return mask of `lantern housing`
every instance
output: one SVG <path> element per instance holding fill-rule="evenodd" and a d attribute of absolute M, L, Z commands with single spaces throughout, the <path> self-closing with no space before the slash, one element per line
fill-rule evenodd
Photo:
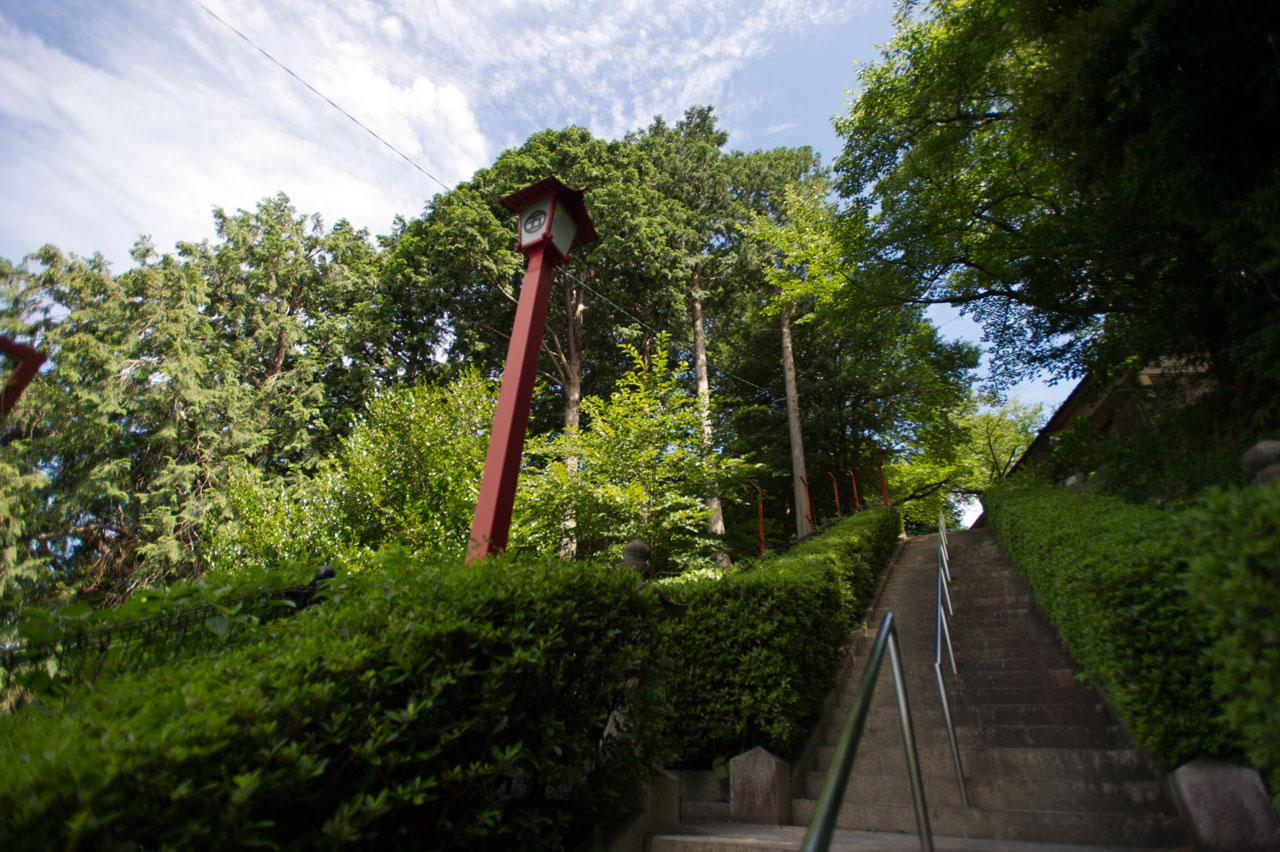
<path fill-rule="evenodd" d="M 552 176 L 500 199 L 499 203 L 518 216 L 516 248 L 527 254 L 534 246 L 545 245 L 561 260 L 567 257 L 572 249 L 595 240 L 597 236 L 586 210 L 583 199 L 585 191 L 571 189 Z"/>

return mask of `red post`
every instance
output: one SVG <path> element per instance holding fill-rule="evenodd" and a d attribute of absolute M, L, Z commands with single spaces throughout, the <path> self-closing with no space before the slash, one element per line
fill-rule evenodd
<path fill-rule="evenodd" d="M 886 451 L 882 450 L 879 455 L 879 459 L 877 463 L 877 467 L 880 477 L 880 482 L 882 493 L 883 506 L 887 508 L 889 505 L 889 500 L 883 472 L 883 462 L 886 455 Z"/>
<path fill-rule="evenodd" d="M 832 478 L 834 496 L 835 498 L 835 505 L 837 514 L 837 518 L 841 518 L 842 516 L 839 498 L 837 480 L 833 473 L 832 474 L 829 470 L 828 475 Z"/>
<path fill-rule="evenodd" d="M 806 504 L 806 516 L 808 520 L 809 527 L 811 535 L 815 529 L 811 508 L 811 503 L 808 484 L 806 478 L 802 476 L 800 479 L 804 487 Z"/>
<path fill-rule="evenodd" d="M 545 243 L 536 245 L 528 250 L 528 268 L 523 280 L 513 332 L 511 337 L 478 500 L 472 525 L 466 562 L 505 550 L 507 542 L 538 360 L 544 330 L 554 261 Z"/>
<path fill-rule="evenodd" d="M 762 501 L 762 492 L 758 485 L 751 479 L 745 480 L 757 491 L 757 498 L 758 529 L 759 541 L 759 554 L 762 558 L 765 553 L 765 542 L 764 521 Z"/>
<path fill-rule="evenodd" d="M 36 374 L 39 368 L 46 361 L 46 356 L 31 347 L 16 343 L 4 337 L 0 337 L 0 353 L 20 360 L 9 380 L 0 391 L 0 420 L 4 419 L 11 410 L 24 390 Z"/>
<path fill-rule="evenodd" d="M 851 478 L 854 498 L 854 512 L 858 511 L 861 507 L 857 489 L 856 478 L 851 469 L 846 469 Z"/>

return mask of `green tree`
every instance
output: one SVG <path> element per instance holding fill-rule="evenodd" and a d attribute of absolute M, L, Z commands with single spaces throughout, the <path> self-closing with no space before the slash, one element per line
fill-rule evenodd
<path fill-rule="evenodd" d="M 852 506 L 850 471 L 863 485 L 860 494 L 863 504 L 877 494 L 881 451 L 891 452 L 900 462 L 909 457 L 928 458 L 945 465 L 964 432 L 954 413 L 969 400 L 968 379 L 977 362 L 977 350 L 968 344 L 944 342 L 918 306 L 885 303 L 869 293 L 849 246 L 856 245 L 858 221 L 839 216 L 818 187 L 787 187 L 776 201 L 779 211 L 774 217 L 758 216 L 750 229 L 753 237 L 774 259 L 765 268 L 765 278 L 773 287 L 767 312 L 782 316 L 783 349 L 792 337 L 794 376 L 786 382 L 789 433 L 802 432 L 812 450 L 799 462 L 796 458 L 797 439 L 790 440 L 794 514 L 798 523 L 809 500 L 814 520 L 835 516 L 831 476 L 846 484 L 844 508 Z M 926 487 L 925 481 L 893 482 L 893 464 L 888 469 L 894 503 L 908 502 L 932 495 L 941 485 Z M 767 409 L 746 410 L 740 414 L 761 424 L 752 431 L 769 435 L 768 422 L 781 434 L 779 418 Z M 775 448 L 769 454 L 781 464 Z"/>
<path fill-rule="evenodd" d="M 407 277 L 400 289 L 436 306 L 436 323 L 447 330 L 447 345 L 442 353 L 451 363 L 472 362 L 496 374 L 504 358 L 525 262 L 514 252 L 515 218 L 496 203 L 501 197 L 551 175 L 570 185 L 587 189 L 586 206 L 601 238 L 577 251 L 557 269 L 542 348 L 539 375 L 560 394 L 559 427 L 570 429 L 579 424 L 582 395 L 593 390 L 602 394 L 625 367 L 616 357 L 616 344 L 631 321 L 618 306 L 649 321 L 669 310 L 666 283 L 678 263 L 666 246 L 665 202 L 648 184 L 649 161 L 624 142 L 599 140 L 579 127 L 536 133 L 522 147 L 504 152 L 491 167 L 483 169 L 454 190 L 433 199 L 424 217 L 408 224 L 391 249 L 390 263 Z M 537 408 L 534 419 L 535 431 L 553 426 L 548 410 Z M 410 356 L 419 366 L 431 358 L 420 351 Z M 422 343 L 436 348 L 444 338 L 429 338 Z"/>
<path fill-rule="evenodd" d="M 555 553 L 563 530 L 547 520 L 572 516 L 576 520 L 577 554 L 582 558 L 607 553 L 619 558 L 624 544 L 638 537 L 654 548 L 654 565 L 660 570 L 680 570 L 708 563 L 724 546 L 707 524 L 711 511 L 704 498 L 748 473 L 743 460 L 707 451 L 698 395 L 690 393 L 679 378 L 689 367 L 655 355 L 668 349 L 669 341 L 663 335 L 655 341 L 655 354 L 646 360 L 637 347 L 627 344 L 621 347 L 633 365 L 607 398 L 589 396 L 582 402 L 587 424 L 581 429 L 535 440 L 529 450 L 534 471 L 526 471 L 523 506 L 519 507 L 522 546 Z"/>
<path fill-rule="evenodd" d="M 138 586 L 200 573 L 201 518 L 220 501 L 231 460 L 286 478 L 310 470 L 320 451 L 344 430 L 346 406 L 357 404 L 366 387 L 358 348 L 347 347 L 362 334 L 358 324 L 368 297 L 374 248 L 344 223 L 327 233 L 315 217 L 299 217 L 282 195 L 235 215 L 215 212 L 219 243 L 179 244 L 177 255 L 157 255 L 145 238 L 134 249 L 135 268 L 114 276 L 100 257 L 83 260 L 47 246 L 31 257 L 39 271 L 5 267 L 4 330 L 33 341 L 50 354 L 50 366 L 32 385 L 5 429 L 0 466 L 16 472 L 6 481 L 3 500 L 22 507 L 9 529 L 21 528 L 21 541 L 3 551 L 5 577 L 30 576 L 32 559 L 41 564 L 43 593 L 66 585 L 94 599 L 119 600 Z M 3 600 L 6 613 L 19 601 Z"/>
<path fill-rule="evenodd" d="M 916 529 L 927 529 L 936 525 L 940 511 L 951 521 L 958 521 L 963 509 L 971 505 L 986 489 L 1003 481 L 1039 431 L 1045 419 L 1041 405 L 1026 405 L 1015 399 L 1000 404 L 993 399 L 966 398 L 943 419 L 923 431 L 906 451 L 897 454 L 884 469 L 893 501 L 902 507 L 905 523 Z"/>
<path fill-rule="evenodd" d="M 349 563 L 390 544 L 421 553 L 459 557 L 464 554 L 480 482 L 498 387 L 473 368 L 464 370 L 451 382 L 436 384 L 426 380 L 381 391 L 371 398 L 366 411 L 352 418 L 356 423 L 335 454 L 317 463 L 316 475 L 285 482 L 279 477 L 241 466 L 229 479 L 224 510 L 207 518 L 205 533 L 210 538 L 209 559 L 223 572 L 272 571 L 299 563 L 313 568 L 324 562 Z"/>
<path fill-rule="evenodd" d="M 922 6 L 904 4 L 883 60 L 863 68 L 854 105 L 835 124 L 847 143 L 836 167 L 850 216 L 869 223 L 857 250 L 866 280 L 885 301 L 958 304 L 983 324 L 1000 380 L 1045 370 L 1063 377 L 1115 374 L 1158 358 L 1177 357 L 1207 363 L 1243 407 L 1274 397 L 1277 376 L 1276 287 L 1280 155 L 1268 140 L 1276 136 L 1280 66 L 1273 38 L 1279 14 L 1273 4 L 1254 2 L 1233 5 L 1232 15 L 1216 15 L 1194 0 L 1075 0 L 1047 3 L 1030 0 L 940 0 Z M 1223 116 L 1225 124 L 1204 121 L 1206 115 Z"/>

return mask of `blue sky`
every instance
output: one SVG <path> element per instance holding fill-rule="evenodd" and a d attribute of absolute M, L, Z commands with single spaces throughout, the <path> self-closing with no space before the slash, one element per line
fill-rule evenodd
<path fill-rule="evenodd" d="M 858 61 L 873 61 L 891 33 L 892 0 L 674 0 L 201 0 L 204 4 L 450 187 L 539 129 L 577 124 L 609 139 L 647 125 L 657 113 L 675 121 L 689 105 L 713 104 L 734 149 L 811 145 L 830 161 L 840 148 L 829 118 L 844 109 Z M 442 188 L 398 158 L 189 0 L 40 0 L 0 0 L 0 222 L 0 256 L 15 260 L 47 241 L 85 256 L 98 250 L 121 269 L 137 236 L 148 233 L 160 249 L 213 236 L 211 209 L 249 207 L 263 197 L 284 190 L 302 212 L 318 212 L 330 223 L 344 217 L 376 234 L 387 232 L 396 214 L 411 217 Z M 942 308 L 935 315 L 947 336 L 978 337 L 974 324 Z M 1056 404 L 1071 388 L 1031 383 L 1014 391 L 1024 398 Z"/>

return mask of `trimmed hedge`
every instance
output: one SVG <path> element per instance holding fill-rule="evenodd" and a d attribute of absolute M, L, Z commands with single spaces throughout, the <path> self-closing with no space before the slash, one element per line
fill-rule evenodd
<path fill-rule="evenodd" d="M 664 588 L 674 599 L 690 605 L 685 618 L 663 624 L 663 649 L 676 663 L 666 687 L 674 713 L 667 733 L 678 764 L 706 766 L 715 758 L 728 756 L 759 744 L 779 754 L 788 753 L 821 708 L 839 654 L 855 622 L 868 606 L 877 578 L 893 553 L 902 522 L 897 510 L 878 510 L 847 517 L 787 553 L 739 573 L 696 572 L 664 581 Z"/>
<path fill-rule="evenodd" d="M 1189 560 L 1187 587 L 1195 607 L 1205 617 L 1214 640 L 1208 655 L 1227 722 L 1239 735 L 1249 762 L 1267 777 L 1276 807 L 1280 810 L 1280 479 L 1264 486 L 1209 492 L 1200 507 L 1187 514 L 1188 533 L 1197 544 Z"/>
<path fill-rule="evenodd" d="M 638 589 L 632 572 L 565 563 L 490 559 L 469 566 L 426 564 L 392 551 L 368 570 L 330 580 L 326 599 L 291 618 L 259 627 L 259 635 L 207 657 L 152 669 L 79 691 L 65 704 L 35 707 L 0 722 L 0 830 L 6 849 L 93 848 L 436 848 L 557 849 L 608 810 L 622 781 L 642 778 L 656 762 L 660 690 L 629 693 L 654 653 L 657 613 L 652 594 Z M 601 743 L 611 711 L 622 708 L 630 720 Z"/>
<path fill-rule="evenodd" d="M 1177 516 L 1110 497 L 1068 491 L 1022 477 L 985 492 L 983 501 L 987 522 L 1074 658 L 1107 696 L 1112 708 L 1137 743 L 1168 769 L 1199 755 L 1230 755 L 1234 738 L 1220 721 L 1221 705 L 1214 696 L 1213 677 L 1204 655 L 1211 639 L 1204 619 L 1195 614 L 1182 581 L 1190 541 Z"/>

